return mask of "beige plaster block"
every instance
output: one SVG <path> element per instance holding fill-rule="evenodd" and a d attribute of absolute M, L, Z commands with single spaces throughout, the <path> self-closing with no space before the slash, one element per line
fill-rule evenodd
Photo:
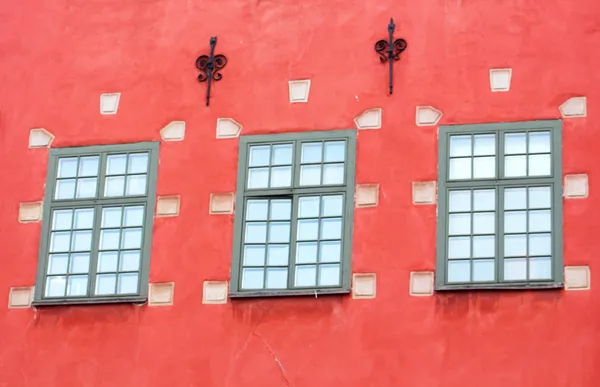
<path fill-rule="evenodd" d="M 120 100 L 120 93 L 105 93 L 100 95 L 100 113 L 103 115 L 112 115 L 117 114 L 117 112 Z"/>
<path fill-rule="evenodd" d="M 572 97 L 559 106 L 560 114 L 565 118 L 586 117 L 587 113 L 587 104 L 586 97 Z"/>
<path fill-rule="evenodd" d="M 30 307 L 33 295 L 33 287 L 10 287 L 8 307 L 11 308 L 26 308 Z"/>
<path fill-rule="evenodd" d="M 379 189 L 379 184 L 364 184 L 356 186 L 356 208 L 370 207 L 374 207 L 378 205 Z"/>
<path fill-rule="evenodd" d="M 227 303 L 228 287 L 227 281 L 204 281 L 203 290 L 203 304 L 223 304 Z"/>
<path fill-rule="evenodd" d="M 410 285 L 409 294 L 412 296 L 429 296 L 433 295 L 434 289 L 434 273 L 430 271 L 426 271 L 422 272 L 410 272 Z"/>
<path fill-rule="evenodd" d="M 588 266 L 567 266 L 564 268 L 565 286 L 565 290 L 586 290 L 590 289 L 591 285 L 590 271 Z"/>
<path fill-rule="evenodd" d="M 156 215 L 158 217 L 164 217 L 175 216 L 179 215 L 180 205 L 180 195 L 175 195 L 173 196 L 162 196 L 157 198 Z"/>
<path fill-rule="evenodd" d="M 29 137 L 29 148 L 45 148 L 49 147 L 54 139 L 54 135 L 43 128 L 34 128 L 36 129 L 31 129 Z"/>
<path fill-rule="evenodd" d="M 435 126 L 439 121 L 442 116 L 442 112 L 438 110 L 431 106 L 418 106 L 416 109 L 416 126 Z"/>
<path fill-rule="evenodd" d="M 295 80 L 293 81 L 289 81 L 289 97 L 291 103 L 307 103 L 308 101 L 309 94 L 311 82 L 310 80 Z"/>
<path fill-rule="evenodd" d="M 149 284 L 148 306 L 164 306 L 173 305 L 174 297 L 174 281 L 169 283 L 159 283 Z"/>
<path fill-rule="evenodd" d="M 413 204 L 436 204 L 436 181 L 429 181 L 427 182 L 412 182 Z"/>
<path fill-rule="evenodd" d="M 19 214 L 19 222 L 24 223 L 39 222 L 42 217 L 42 202 L 30 202 L 26 203 L 20 203 Z"/>
<path fill-rule="evenodd" d="M 372 108 L 366 110 L 354 119 L 356 125 L 358 129 L 380 129 L 382 125 L 382 108 Z"/>
<path fill-rule="evenodd" d="M 243 126 L 231 118 L 217 118 L 216 135 L 217 138 L 234 138 L 239 136 Z"/>
<path fill-rule="evenodd" d="M 376 273 L 365 273 L 363 274 L 353 273 L 352 299 L 366 299 L 375 298 L 376 294 Z"/>
<path fill-rule="evenodd" d="M 224 193 L 212 194 L 211 192 L 210 199 L 210 207 L 209 214 L 233 214 L 234 210 L 234 193 Z"/>
<path fill-rule="evenodd" d="M 185 134 L 185 128 L 186 126 L 185 121 L 172 121 L 162 129 L 160 131 L 161 138 L 165 141 L 183 141 Z"/>
<path fill-rule="evenodd" d="M 563 194 L 565 198 L 584 198 L 588 197 L 589 188 L 588 183 L 588 176 L 585 174 L 574 174 L 570 175 L 566 175 L 564 179 L 564 194 Z"/>
<path fill-rule="evenodd" d="M 508 68 L 501 69 L 490 69 L 490 86 L 492 92 L 506 92 L 510 90 L 511 79 L 512 75 L 512 69 Z"/>

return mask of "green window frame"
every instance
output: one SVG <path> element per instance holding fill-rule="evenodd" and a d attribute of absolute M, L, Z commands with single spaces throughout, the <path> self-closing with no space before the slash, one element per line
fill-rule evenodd
<path fill-rule="evenodd" d="M 37 274 L 33 303 L 37 305 L 76 304 L 123 302 L 146 302 L 156 188 L 159 142 L 143 142 L 127 144 L 61 148 L 51 148 L 47 173 Z"/>
<path fill-rule="evenodd" d="M 562 215 L 562 122 L 557 119 L 525 122 L 439 126 L 438 211 L 437 234 L 436 290 L 464 289 L 557 288 L 563 286 Z"/>
<path fill-rule="evenodd" d="M 356 130 L 336 130 L 266 135 L 240 136 L 239 154 L 230 292 L 231 297 L 338 294 L 350 292 L 351 256 L 354 203 Z"/>

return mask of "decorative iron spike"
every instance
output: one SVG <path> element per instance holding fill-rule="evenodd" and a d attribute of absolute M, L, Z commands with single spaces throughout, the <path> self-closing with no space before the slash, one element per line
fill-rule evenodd
<path fill-rule="evenodd" d="M 222 75 L 219 71 L 225 67 L 227 63 L 227 58 L 221 54 L 215 56 L 214 52 L 217 41 L 217 37 L 210 37 L 210 55 L 202 55 L 197 58 L 195 64 L 200 73 L 197 78 L 201 82 L 207 82 L 206 106 L 209 106 L 211 85 L 212 80 L 217 81 L 222 80 Z"/>
<path fill-rule="evenodd" d="M 395 30 L 395 24 L 393 18 L 391 18 L 387 28 L 389 33 L 388 40 L 379 40 L 375 45 L 374 49 L 379 55 L 381 63 L 389 62 L 389 94 L 393 94 L 393 62 L 400 60 L 400 55 L 407 47 L 407 41 L 401 38 L 394 41 L 393 37 Z"/>

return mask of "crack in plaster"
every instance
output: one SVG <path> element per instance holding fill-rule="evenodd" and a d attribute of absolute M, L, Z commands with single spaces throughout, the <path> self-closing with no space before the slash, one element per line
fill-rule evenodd
<path fill-rule="evenodd" d="M 285 382 L 287 386 L 290 386 L 290 383 L 286 376 L 284 367 L 283 366 L 275 354 L 272 349 L 266 342 L 263 338 L 262 336 L 255 332 L 253 332 L 254 336 L 258 337 L 263 345 L 269 352 L 278 366 L 281 375 Z"/>

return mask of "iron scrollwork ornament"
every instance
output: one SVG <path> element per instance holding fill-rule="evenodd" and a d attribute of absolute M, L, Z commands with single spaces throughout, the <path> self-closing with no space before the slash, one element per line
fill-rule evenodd
<path fill-rule="evenodd" d="M 375 45 L 375 50 L 379 55 L 381 63 L 389 62 L 389 94 L 393 94 L 393 62 L 399 60 L 400 60 L 400 54 L 407 49 L 407 41 L 401 38 L 394 41 L 393 37 L 395 30 L 395 25 L 392 17 L 388 26 L 389 40 L 379 40 Z"/>
<path fill-rule="evenodd" d="M 219 72 L 227 65 L 227 59 L 223 54 L 214 55 L 214 51 L 217 41 L 217 37 L 210 37 L 210 55 L 201 55 L 196 60 L 196 66 L 200 73 L 198 77 L 199 82 L 207 82 L 206 106 L 209 106 L 210 99 L 211 81 L 218 81 L 222 79 L 222 74 Z"/>

